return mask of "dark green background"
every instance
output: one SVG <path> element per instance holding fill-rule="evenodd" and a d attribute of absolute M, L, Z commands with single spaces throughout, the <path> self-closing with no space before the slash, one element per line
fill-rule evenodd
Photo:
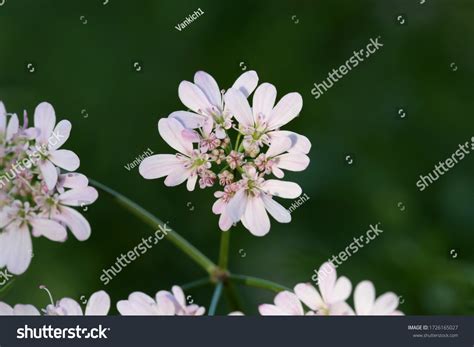
<path fill-rule="evenodd" d="M 73 121 L 72 135 L 65 147 L 75 151 L 81 158 L 80 171 L 120 191 L 161 218 L 213 259 L 217 258 L 220 230 L 210 208 L 214 200 L 211 190 L 188 192 L 184 187 L 166 188 L 161 180 L 145 181 L 136 169 L 129 172 L 123 167 L 149 147 L 156 153 L 172 152 L 157 133 L 157 120 L 182 107 L 176 91 L 180 80 L 192 80 L 194 72 L 202 69 L 214 75 L 221 88 L 228 88 L 242 71 L 240 63 L 258 72 L 261 81 L 273 82 L 281 96 L 295 90 L 305 98 L 301 115 L 286 128 L 307 135 L 313 143 L 310 166 L 304 173 L 289 173 L 289 179 L 298 182 L 311 199 L 293 213 L 293 222 L 287 226 L 273 222 L 270 234 L 262 239 L 253 236 L 240 226 L 232 230 L 230 270 L 271 279 L 291 287 L 298 283 L 309 281 L 314 269 L 366 231 L 370 223 L 382 222 L 383 234 L 340 266 L 337 273 L 348 276 L 354 284 L 367 278 L 373 281 L 379 294 L 391 290 L 404 297 L 400 309 L 409 314 L 472 314 L 474 310 L 473 226 L 474 222 L 473 154 L 469 156 L 422 193 L 415 185 L 420 174 L 426 174 L 473 136 L 474 2 L 458 0 L 394 1 L 329 0 L 321 1 L 137 1 L 111 0 L 104 6 L 101 0 L 7 0 L 0 8 L 0 98 L 11 112 L 29 111 L 30 120 L 35 106 L 43 100 L 53 104 L 59 117 Z M 102 194 L 85 214 L 94 229 L 90 240 L 80 243 L 71 236 L 65 244 L 35 238 L 33 262 L 27 273 L 18 278 L 2 300 L 12 304 L 22 302 L 44 307 L 49 301 L 38 285 L 45 284 L 57 299 L 67 296 L 77 299 L 104 288 L 99 280 L 102 269 L 113 265 L 116 257 L 134 247 L 153 231 Z M 116 302 L 137 289 L 150 294 L 201 277 L 205 274 L 169 243 L 164 242 L 130 265 L 105 288 Z M 356 51 L 380 34 L 384 47 L 343 78 L 317 101 L 310 94 L 313 83 L 322 81 L 329 71 L 344 63 Z M 255 315 L 259 303 L 272 301 L 273 293 L 246 288 L 241 290 L 246 303 L 244 312 Z M 190 292 L 195 302 L 208 307 L 212 290 L 211 286 Z M 180 32 L 173 28 L 200 7 L 205 14 Z M 344 160 L 349 152 L 356 159 L 351 167 Z M 401 106 L 407 111 L 406 119 L 400 119 L 397 112 Z M 221 304 L 217 313 L 226 314 L 229 308 Z M 139 73 L 132 68 L 137 60 L 143 68 Z M 403 14 L 406 24 L 400 25 L 395 17 Z M 27 63 L 34 63 L 35 73 L 27 72 Z M 450 253 L 453 248 L 458 255 L 454 260 Z M 296 25 L 291 18 L 294 14 L 300 21 Z M 292 201 L 280 200 L 288 208 Z M 399 201 L 407 208 L 400 212 Z M 459 69 L 451 71 L 453 61 Z"/>

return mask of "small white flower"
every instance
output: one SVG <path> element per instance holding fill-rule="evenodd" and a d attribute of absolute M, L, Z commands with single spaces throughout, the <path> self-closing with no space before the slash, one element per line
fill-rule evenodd
<path fill-rule="evenodd" d="M 285 316 L 289 315 L 294 316 L 301 316 L 305 314 L 301 303 L 297 296 L 293 293 L 288 291 L 282 291 L 275 296 L 274 301 L 274 305 L 268 304 L 263 304 L 259 306 L 259 311 L 261 315 L 268 316 Z"/>
<path fill-rule="evenodd" d="M 0 302 L 0 316 L 39 316 L 40 312 L 32 305 L 28 305 L 18 304 L 13 307 L 13 308 L 9 305 L 3 302 Z"/>
<path fill-rule="evenodd" d="M 70 298 L 64 298 L 58 301 L 55 305 L 51 304 L 47 306 L 45 311 L 45 315 L 52 316 L 106 316 L 110 310 L 111 304 L 110 298 L 108 294 L 104 291 L 98 291 L 91 295 L 90 299 L 87 302 L 84 314 L 81 305 L 74 300 Z"/>
<path fill-rule="evenodd" d="M 172 301 L 175 307 L 175 315 L 184 316 L 199 316 L 204 315 L 206 309 L 195 304 L 187 305 L 186 298 L 183 291 L 180 287 L 175 285 L 172 288 L 171 292 L 167 291 L 159 291 L 157 294 L 157 298 L 162 296 Z"/>
<path fill-rule="evenodd" d="M 396 294 L 391 292 L 387 292 L 376 299 L 374 284 L 370 281 L 361 281 L 356 287 L 354 293 L 354 297 L 355 315 L 403 315 L 402 312 L 397 310 L 399 300 Z"/>

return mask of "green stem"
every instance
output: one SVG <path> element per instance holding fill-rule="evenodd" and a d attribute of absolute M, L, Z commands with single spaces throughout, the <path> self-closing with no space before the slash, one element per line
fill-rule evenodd
<path fill-rule="evenodd" d="M 178 248 L 185 253 L 206 271 L 210 274 L 213 274 L 217 269 L 217 265 L 214 263 L 200 251 L 175 231 L 173 230 L 159 219 L 143 208 L 123 195 L 108 187 L 94 180 L 89 179 L 90 183 L 97 188 L 107 193 L 117 200 L 117 202 L 126 208 L 136 216 L 153 228 L 156 228 L 160 226 L 167 232 L 166 238 L 174 244 Z"/>
<path fill-rule="evenodd" d="M 236 144 L 234 149 L 236 152 L 239 146 L 239 142 L 241 138 L 242 134 L 239 132 L 236 140 Z"/>
<path fill-rule="evenodd" d="M 242 306 L 239 295 L 238 294 L 233 283 L 229 281 L 227 281 L 224 288 L 227 299 L 228 300 L 231 307 L 232 311 L 242 311 Z"/>
<path fill-rule="evenodd" d="M 211 281 L 209 277 L 204 277 L 204 278 L 191 282 L 181 285 L 181 288 L 184 290 L 188 290 L 211 284 Z"/>
<path fill-rule="evenodd" d="M 228 266 L 228 260 L 230 241 L 230 231 L 222 231 L 221 234 L 221 238 L 220 249 L 218 265 L 222 270 L 227 270 Z"/>
<path fill-rule="evenodd" d="M 249 286 L 265 289 L 272 291 L 277 293 L 283 291 L 291 291 L 290 289 L 284 286 L 277 283 L 271 281 L 249 276 L 242 275 L 230 274 L 229 278 L 231 280 L 244 285 Z"/>
<path fill-rule="evenodd" d="M 221 296 L 223 287 L 223 283 L 221 282 L 220 282 L 216 284 L 215 290 L 212 297 L 211 302 L 209 309 L 208 315 L 211 316 L 215 315 L 216 310 L 219 300 Z"/>

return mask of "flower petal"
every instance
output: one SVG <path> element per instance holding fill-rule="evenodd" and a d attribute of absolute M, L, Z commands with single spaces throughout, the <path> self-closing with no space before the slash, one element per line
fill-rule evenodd
<path fill-rule="evenodd" d="M 111 301 L 109 295 L 104 291 L 98 291 L 91 296 L 87 303 L 85 311 L 85 316 L 104 316 L 108 314 L 111 305 Z"/>
<path fill-rule="evenodd" d="M 190 191 L 194 191 L 195 187 L 198 177 L 197 173 L 192 175 L 190 175 L 187 180 L 187 190 Z"/>
<path fill-rule="evenodd" d="M 227 205 L 226 210 L 230 219 L 231 219 L 233 223 L 240 221 L 246 209 L 247 201 L 247 195 L 244 189 L 240 189 L 242 190 L 237 191 L 234 196 L 230 199 Z"/>
<path fill-rule="evenodd" d="M 291 148 L 292 144 L 291 140 L 287 137 L 280 137 L 282 138 L 277 138 L 272 141 L 269 148 L 266 153 L 267 158 L 268 157 L 273 157 L 281 154 L 287 151 Z"/>
<path fill-rule="evenodd" d="M 140 164 L 139 168 L 139 172 L 143 178 L 148 179 L 155 179 L 163 177 L 168 175 L 174 171 L 179 167 L 183 166 L 182 162 L 175 155 L 169 154 L 159 154 L 157 155 L 153 155 L 144 159 Z"/>
<path fill-rule="evenodd" d="M 11 225 L 4 231 L 0 235 L 0 266 L 6 266 L 9 272 L 15 275 L 20 275 L 25 272 L 31 262 L 32 254 L 32 243 L 30 233 L 27 224 L 23 222 L 23 225 L 18 227 Z"/>
<path fill-rule="evenodd" d="M 83 217 L 81 213 L 71 208 L 65 206 L 61 206 L 57 214 L 55 214 L 53 218 L 65 224 L 70 230 L 75 237 L 80 241 L 85 241 L 90 237 L 91 233 L 91 228 L 89 222 Z"/>
<path fill-rule="evenodd" d="M 48 189 L 50 190 L 54 189 L 58 180 L 58 173 L 57 169 L 50 160 L 44 160 L 39 163 L 39 166 L 40 170 L 44 181 Z"/>
<path fill-rule="evenodd" d="M 371 312 L 374 305 L 375 297 L 375 289 L 373 284 L 369 281 L 362 281 L 356 286 L 354 294 L 354 298 L 355 310 L 358 315 L 369 315 Z"/>
<path fill-rule="evenodd" d="M 67 237 L 67 233 L 65 228 L 60 224 L 52 220 L 47 219 L 43 218 L 33 218 L 29 221 L 32 226 L 32 235 L 36 237 L 44 236 L 50 240 L 58 242 L 62 242 L 66 241 Z"/>
<path fill-rule="evenodd" d="M 343 276 L 342 276 L 338 278 L 328 301 L 329 304 L 338 303 L 336 302 L 346 301 L 349 297 L 351 293 L 352 289 L 352 285 L 350 281 L 347 277 Z"/>
<path fill-rule="evenodd" d="M 70 298 L 64 298 L 59 301 L 59 302 L 58 306 L 63 309 L 65 310 L 67 316 L 82 316 L 83 312 L 81 306 L 74 300 Z"/>
<path fill-rule="evenodd" d="M 330 303 L 331 298 L 333 293 L 336 282 L 337 275 L 336 270 L 334 266 L 331 262 L 324 262 L 321 266 L 318 272 L 318 278 L 319 288 L 323 299 L 326 303 Z"/>
<path fill-rule="evenodd" d="M 270 221 L 265 208 L 262 198 L 258 196 L 259 197 L 248 197 L 246 209 L 242 219 L 243 224 L 253 235 L 258 236 L 263 236 L 267 234 L 270 230 Z"/>
<path fill-rule="evenodd" d="M 308 154 L 311 148 L 311 143 L 307 137 L 290 131 L 278 130 L 280 131 L 273 131 L 266 134 L 273 140 L 277 138 L 285 137 L 289 137 L 292 142 L 292 147 L 287 151 L 292 152 Z"/>
<path fill-rule="evenodd" d="M 160 135 L 168 144 L 170 146 L 177 151 L 186 155 L 190 155 L 193 149 L 193 144 L 182 136 L 182 132 L 184 129 L 183 125 L 177 120 L 173 118 L 163 118 L 159 120 L 158 127 Z"/>
<path fill-rule="evenodd" d="M 256 72 L 252 70 L 244 73 L 235 81 L 232 87 L 234 89 L 240 90 L 245 97 L 248 98 L 248 97 L 255 89 L 258 83 L 258 76 Z"/>
<path fill-rule="evenodd" d="M 74 171 L 78 169 L 80 165 L 80 160 L 78 156 L 73 152 L 69 150 L 60 149 L 50 153 L 49 158 L 53 164 L 59 167 L 68 171 Z"/>
<path fill-rule="evenodd" d="M 298 298 L 307 306 L 312 310 L 316 311 L 320 309 L 325 305 L 319 293 L 311 284 L 307 283 L 301 283 L 295 286 L 294 291 Z"/>
<path fill-rule="evenodd" d="M 177 166 L 167 177 L 164 182 L 166 186 L 171 187 L 176 186 L 182 183 L 188 179 L 191 175 L 192 170 L 184 167 L 182 164 L 181 166 Z"/>
<path fill-rule="evenodd" d="M 32 305 L 30 305 L 16 304 L 13 310 L 14 311 L 14 315 L 21 316 L 40 316 L 40 313 L 37 308 Z"/>
<path fill-rule="evenodd" d="M 290 315 L 286 312 L 281 308 L 277 306 L 269 304 L 263 304 L 259 306 L 259 313 L 264 316 L 281 316 Z"/>
<path fill-rule="evenodd" d="M 278 156 L 278 162 L 277 164 L 279 168 L 291 171 L 302 171 L 308 167 L 310 160 L 308 156 L 304 154 L 300 153 L 286 153 Z"/>
<path fill-rule="evenodd" d="M 296 117 L 300 112 L 304 103 L 300 94 L 295 92 L 296 93 L 290 93 L 284 96 L 277 104 L 273 110 L 270 116 L 268 123 L 268 129 L 276 129 L 286 124 Z"/>
<path fill-rule="evenodd" d="M 266 180 L 262 185 L 262 190 L 266 193 L 279 197 L 290 199 L 294 199 L 301 195 L 302 191 L 299 185 L 293 182 L 284 181 L 276 180 Z"/>
<path fill-rule="evenodd" d="M 0 302 L 0 316 L 10 316 L 14 315 L 13 310 L 13 308 L 7 304 L 3 302 Z"/>
<path fill-rule="evenodd" d="M 87 177 L 85 175 L 78 173 L 66 173 L 68 174 L 63 174 L 59 176 L 59 180 L 62 187 L 72 189 L 76 188 L 77 189 L 83 188 L 87 187 L 89 182 Z"/>
<path fill-rule="evenodd" d="M 269 196 L 263 193 L 262 197 L 266 210 L 269 212 L 272 217 L 280 223 L 289 223 L 291 220 L 291 214 L 284 207 L 274 200 Z"/>
<path fill-rule="evenodd" d="M 225 95 L 226 106 L 230 113 L 236 118 L 238 122 L 245 126 L 253 126 L 254 121 L 251 109 L 249 104 L 243 93 L 236 89 L 229 89 Z"/>
<path fill-rule="evenodd" d="M 222 103 L 222 98 L 220 90 L 218 85 L 214 78 L 209 74 L 203 71 L 197 71 L 194 76 L 194 82 L 204 93 L 212 105 L 220 107 Z"/>
<path fill-rule="evenodd" d="M 257 120 L 260 116 L 262 121 L 267 121 L 269 118 L 273 109 L 275 102 L 277 93 L 276 89 L 272 84 L 268 83 L 262 83 L 257 89 L 254 94 L 253 99 L 252 106 L 254 119 Z"/>
<path fill-rule="evenodd" d="M 96 189 L 92 187 L 88 186 L 89 187 L 83 188 L 71 189 L 59 195 L 59 200 L 62 205 L 73 206 L 79 206 L 83 207 L 85 205 L 89 205 L 96 201 L 98 197 L 98 193 Z"/>
<path fill-rule="evenodd" d="M 393 313 L 396 309 L 398 307 L 399 301 L 399 300 L 396 294 L 391 292 L 387 292 L 376 299 L 373 308 L 371 312 L 374 315 L 389 315 Z"/>
<path fill-rule="evenodd" d="M 19 127 L 19 120 L 17 115 L 15 114 L 14 113 L 11 117 L 6 130 L 6 139 L 7 141 L 11 140 L 14 135 L 18 133 Z"/>
<path fill-rule="evenodd" d="M 72 125 L 70 121 L 66 120 L 63 120 L 58 123 L 54 129 L 53 133 L 48 140 L 49 144 L 49 149 L 53 151 L 56 150 L 62 146 L 67 140 L 69 138 L 72 127 Z"/>
<path fill-rule="evenodd" d="M 38 139 L 40 143 L 47 143 L 47 142 L 53 131 L 56 121 L 56 117 L 54 109 L 52 105 L 46 102 L 41 102 L 36 108 L 34 114 L 34 124 L 36 128 L 40 129 L 40 133 Z"/>
<path fill-rule="evenodd" d="M 184 128 L 190 129 L 194 129 L 198 128 L 203 127 L 206 120 L 206 117 L 192 112 L 182 111 L 175 111 L 168 116 L 168 118 L 172 118 L 177 120 L 182 124 Z"/>
<path fill-rule="evenodd" d="M 280 307 L 286 312 L 292 315 L 304 315 L 304 311 L 301 302 L 295 294 L 288 291 L 284 291 L 277 294 L 274 300 L 276 306 Z"/>
<path fill-rule="evenodd" d="M 7 113 L 4 105 L 2 101 L 0 101 L 0 134 L 4 134 L 6 133 L 7 119 L 6 113 Z"/>
<path fill-rule="evenodd" d="M 178 91 L 179 97 L 182 103 L 187 107 L 195 112 L 208 115 L 209 113 L 209 108 L 212 107 L 208 99 L 204 93 L 199 87 L 192 83 L 188 81 L 182 81 L 179 86 Z"/>

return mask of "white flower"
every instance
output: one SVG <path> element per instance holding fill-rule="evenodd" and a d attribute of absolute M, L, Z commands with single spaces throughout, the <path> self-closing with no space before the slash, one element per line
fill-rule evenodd
<path fill-rule="evenodd" d="M 156 300 L 152 298 L 146 294 L 141 292 L 135 292 L 129 295 L 128 300 L 122 300 L 117 303 L 117 308 L 120 314 L 124 316 L 142 315 L 146 315 L 169 316 L 175 315 L 175 306 L 172 300 L 165 296 L 161 295 L 160 296 L 156 295 Z"/>
<path fill-rule="evenodd" d="M 301 283 L 295 286 L 294 291 L 298 298 L 307 306 L 318 315 L 348 315 L 353 311 L 345 301 L 349 298 L 352 288 L 351 282 L 344 276 L 337 278 L 336 270 L 333 264 L 329 262 L 325 262 L 320 268 L 319 273 L 319 286 L 320 292 L 308 283 Z"/>
<path fill-rule="evenodd" d="M 7 304 L 3 302 L 0 302 L 0 316 L 39 316 L 40 312 L 32 305 L 28 305 L 18 304 L 13 307 L 13 308 Z"/>
<path fill-rule="evenodd" d="M 375 294 L 375 289 L 373 283 L 369 281 L 362 281 L 356 286 L 354 294 L 354 301 L 355 311 L 357 315 L 403 315 L 402 312 L 397 310 L 399 300 L 395 293 L 387 292 L 376 299 Z"/>
<path fill-rule="evenodd" d="M 289 315 L 296 316 L 301 316 L 305 314 L 301 303 L 297 296 L 293 293 L 288 291 L 282 291 L 275 296 L 274 301 L 274 305 L 268 304 L 263 304 L 259 306 L 259 311 L 261 315 L 270 316 L 285 316 Z"/>
<path fill-rule="evenodd" d="M 267 212 L 280 223 L 289 223 L 291 220 L 291 214 L 282 206 L 273 200 L 273 196 L 291 199 L 298 197 L 302 192 L 301 188 L 296 183 L 277 180 L 265 180 L 258 175 L 254 167 L 246 167 L 244 170 L 243 178 L 240 184 L 240 188 L 230 200 L 227 205 L 226 210 L 232 222 L 235 223 L 239 221 L 255 236 L 264 236 L 270 231 L 270 221 Z"/>
<path fill-rule="evenodd" d="M 55 305 L 51 304 L 46 307 L 45 314 L 51 316 L 83 316 L 81 315 L 90 316 L 103 316 L 107 315 L 110 309 L 111 303 L 109 295 L 104 291 L 98 291 L 91 295 L 90 299 L 87 302 L 86 308 L 84 314 L 82 310 L 81 305 L 74 300 L 70 298 L 64 298 L 58 301 Z"/>
<path fill-rule="evenodd" d="M 157 298 L 162 296 L 172 301 L 175 307 L 175 315 L 184 316 L 199 316 L 205 314 L 205 308 L 199 306 L 195 304 L 187 305 L 186 298 L 183 291 L 180 287 L 175 285 L 172 288 L 171 292 L 167 291 L 159 291 L 157 294 Z"/>

